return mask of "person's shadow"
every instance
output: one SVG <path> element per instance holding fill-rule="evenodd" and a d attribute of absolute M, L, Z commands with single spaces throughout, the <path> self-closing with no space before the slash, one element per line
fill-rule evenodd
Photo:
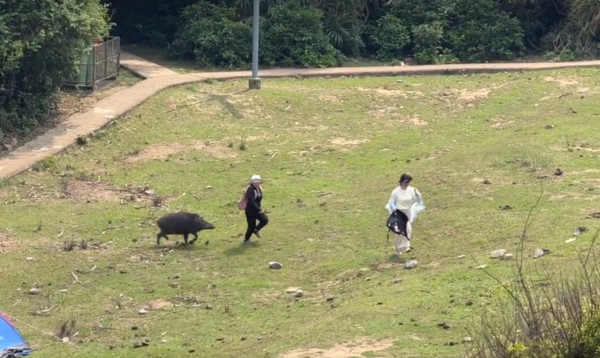
<path fill-rule="evenodd" d="M 260 244 L 257 242 L 251 242 L 247 244 L 242 243 L 241 243 L 237 246 L 235 246 L 225 250 L 224 253 L 227 256 L 233 256 L 240 255 L 244 254 L 247 250 L 251 250 L 260 247 Z"/>

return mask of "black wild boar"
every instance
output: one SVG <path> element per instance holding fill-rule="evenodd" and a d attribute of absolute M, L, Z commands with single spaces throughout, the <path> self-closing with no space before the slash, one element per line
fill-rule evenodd
<path fill-rule="evenodd" d="M 183 235 L 185 243 L 186 245 L 188 242 L 188 235 L 191 234 L 195 236 L 190 242 L 192 245 L 198 237 L 197 232 L 206 229 L 214 229 L 214 226 L 195 213 L 181 212 L 167 214 L 158 219 L 157 224 L 161 231 L 157 235 L 157 245 L 160 245 L 160 238 L 163 237 L 168 240 L 167 235 L 172 234 Z"/>

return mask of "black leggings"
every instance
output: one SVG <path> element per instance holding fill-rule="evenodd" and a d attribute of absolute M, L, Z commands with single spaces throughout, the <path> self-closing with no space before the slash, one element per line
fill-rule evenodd
<path fill-rule="evenodd" d="M 247 230 L 245 234 L 245 241 L 248 241 L 254 232 L 260 230 L 267 225 L 269 220 L 267 216 L 263 212 L 255 213 L 246 212 L 247 226 L 248 224 Z M 258 225 L 255 223 L 258 219 Z"/>

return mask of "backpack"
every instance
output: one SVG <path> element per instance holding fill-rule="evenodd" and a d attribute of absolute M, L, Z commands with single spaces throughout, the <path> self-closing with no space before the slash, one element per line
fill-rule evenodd
<path fill-rule="evenodd" d="M 388 218 L 386 223 L 386 227 L 388 228 L 387 238 L 389 241 L 389 233 L 392 232 L 396 234 L 407 236 L 406 232 L 403 231 L 402 227 L 404 227 L 403 222 L 409 221 L 405 214 L 397 210 L 392 212 Z"/>
<path fill-rule="evenodd" d="M 245 210 L 247 206 L 247 198 L 245 190 L 242 196 L 239 200 L 237 205 L 239 210 Z"/>

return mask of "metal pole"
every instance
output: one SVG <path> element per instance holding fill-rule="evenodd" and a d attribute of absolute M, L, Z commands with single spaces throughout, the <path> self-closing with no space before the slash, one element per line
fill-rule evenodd
<path fill-rule="evenodd" d="M 252 39 L 252 76 L 249 82 L 249 89 L 261 89 L 261 81 L 258 75 L 258 60 L 259 38 L 259 6 L 260 0 L 253 0 L 253 16 Z"/>

